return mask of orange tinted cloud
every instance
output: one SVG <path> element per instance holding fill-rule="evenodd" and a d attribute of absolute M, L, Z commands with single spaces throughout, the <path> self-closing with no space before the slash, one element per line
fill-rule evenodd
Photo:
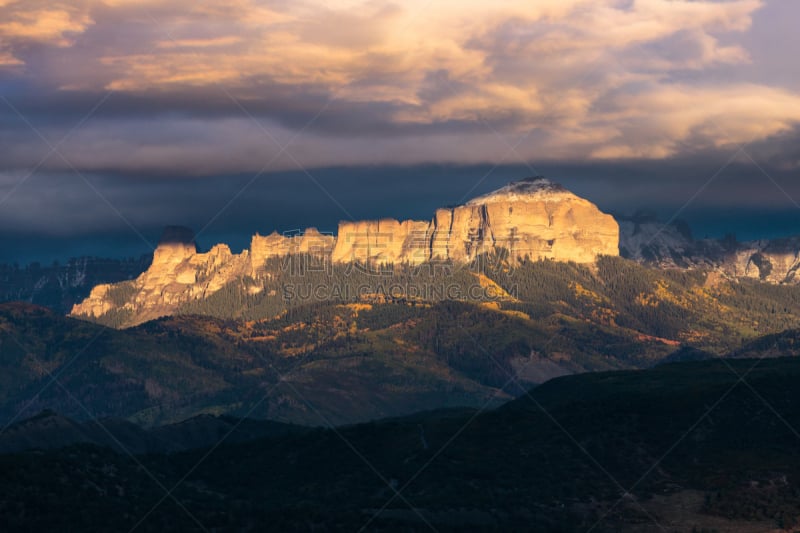
<path fill-rule="evenodd" d="M 537 143 L 520 147 L 527 158 L 665 158 L 680 152 L 682 143 L 701 141 L 712 146 L 749 142 L 783 132 L 800 122 L 800 94 L 761 80 L 689 81 L 685 75 L 750 63 L 750 51 L 734 37 L 750 30 L 755 13 L 765 4 L 760 0 L 603 0 L 511 0 L 504 2 L 461 0 L 387 2 L 374 0 L 312 1 L 263 3 L 255 0 L 154 1 L 88 0 L 67 3 L 0 0 L 0 67 L 25 67 L 25 43 L 34 42 L 51 46 L 40 55 L 72 52 L 70 69 L 47 71 L 48 82 L 65 91 L 113 91 L 132 95 L 177 94 L 187 90 L 223 91 L 268 110 L 266 119 L 281 122 L 283 108 L 313 116 L 316 110 L 299 95 L 323 95 L 368 116 L 362 121 L 422 137 L 424 146 L 436 146 L 443 160 L 459 160 L 462 151 L 445 147 L 448 142 L 458 143 L 458 129 L 437 130 L 442 124 L 473 124 L 505 135 L 538 131 Z M 358 131 L 308 143 L 318 152 L 310 157 L 318 162 L 340 163 L 339 152 L 350 153 L 360 143 Z M 275 104 L 275 91 L 297 94 L 297 102 Z M 399 159 L 436 157 L 424 148 Z M 76 63 L 86 75 L 73 74 Z M 415 147 L 418 139 L 408 139 L 405 145 Z"/>

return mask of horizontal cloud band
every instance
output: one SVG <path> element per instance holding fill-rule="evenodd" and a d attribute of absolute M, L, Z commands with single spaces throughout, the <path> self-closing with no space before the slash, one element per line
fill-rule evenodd
<path fill-rule="evenodd" d="M 82 0 L 59 4 L 43 0 L 0 0 L 0 82 L 7 105 L 0 101 L 2 154 L 6 170 L 33 167 L 50 151 L 29 129 L 33 125 L 54 143 L 80 124 L 59 149 L 66 157 L 51 156 L 45 163 L 46 168 L 153 172 L 210 173 L 352 164 L 448 162 L 468 163 L 534 160 L 660 159 L 709 148 L 716 149 L 759 141 L 790 131 L 800 122 L 800 96 L 795 89 L 762 78 L 736 79 L 727 74 L 752 63 L 745 41 L 756 14 L 766 6 L 759 0 L 516 0 L 505 2 L 412 0 L 401 3 L 370 1 L 319 2 Z"/>

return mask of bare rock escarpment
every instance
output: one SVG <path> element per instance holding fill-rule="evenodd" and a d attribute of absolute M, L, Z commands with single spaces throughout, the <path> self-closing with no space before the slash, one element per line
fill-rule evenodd
<path fill-rule="evenodd" d="M 532 260 L 547 259 L 585 263 L 594 262 L 598 255 L 618 255 L 619 229 L 613 217 L 600 211 L 594 204 L 545 179 L 538 178 L 514 182 L 492 193 L 472 199 L 464 205 L 448 210 L 438 210 L 434 219 L 437 231 L 442 235 L 434 234 L 432 258 L 443 257 L 458 262 L 473 260 L 478 254 L 505 251 L 512 260 L 528 259 Z"/>
<path fill-rule="evenodd" d="M 603 213 L 592 203 L 543 178 L 531 178 L 512 183 L 498 190 L 453 208 L 438 209 L 430 222 L 409 220 L 401 222 L 391 219 L 372 221 L 340 223 L 332 258 L 333 262 L 362 261 L 417 264 L 434 260 L 450 260 L 460 263 L 468 262 L 485 253 L 503 253 L 513 260 L 529 260 L 549 259 L 587 263 L 594 262 L 598 255 L 618 255 L 619 229 L 614 217 Z"/>
<path fill-rule="evenodd" d="M 325 258 L 329 257 L 334 247 L 335 239 L 333 235 L 322 234 L 315 228 L 308 228 L 301 234 L 289 236 L 279 234 L 274 232 L 268 236 L 254 235 L 251 240 L 249 264 L 249 275 L 256 278 L 263 270 L 268 259 L 276 257 L 282 257 L 295 254 L 307 254 L 318 257 Z"/>
<path fill-rule="evenodd" d="M 87 299 L 72 308 L 72 316 L 96 318 L 110 312 L 127 313 L 122 323 L 132 325 L 173 313 L 184 303 L 205 298 L 232 282 L 246 278 L 258 279 L 270 275 L 268 266 L 271 259 L 304 253 L 333 263 L 368 262 L 386 264 L 419 264 L 431 261 L 451 261 L 455 263 L 468 263 L 483 254 L 502 254 L 511 261 L 548 259 L 584 263 L 594 262 L 598 255 L 619 255 L 619 228 L 613 217 L 600 211 L 594 204 L 543 178 L 528 178 L 508 185 L 457 207 L 438 209 L 430 221 L 384 219 L 375 221 L 341 222 L 336 236 L 323 234 L 312 227 L 297 235 L 287 236 L 274 232 L 269 236 L 254 235 L 249 249 L 235 255 L 226 244 L 217 244 L 207 252 L 198 253 L 191 230 L 177 227 L 167 227 L 154 254 L 152 265 L 136 279 L 124 283 L 96 286 Z"/>

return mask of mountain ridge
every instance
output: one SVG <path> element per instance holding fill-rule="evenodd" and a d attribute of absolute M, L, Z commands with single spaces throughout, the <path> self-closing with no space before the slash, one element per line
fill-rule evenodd
<path fill-rule="evenodd" d="M 142 427 L 123 418 L 108 418 L 84 420 L 75 420 L 50 410 L 45 410 L 36 415 L 13 423 L 0 432 L 0 454 L 4 454 L 29 450 L 53 450 L 81 444 L 87 444 L 110 448 L 119 453 L 145 454 L 150 453 L 169 453 L 215 445 L 223 434 L 227 442 L 239 442 L 306 431 L 307 427 L 265 420 L 241 419 L 229 416 L 197 415 L 182 421 L 150 428 Z"/>
<path fill-rule="evenodd" d="M 793 284 L 800 283 L 800 277 L 796 275 L 800 269 L 800 235 L 788 237 L 738 242 L 732 234 L 720 239 L 694 239 L 687 224 L 681 220 L 666 224 L 650 216 L 634 215 L 629 217 L 617 216 L 620 227 L 620 255 L 645 265 L 660 268 L 703 269 L 712 270 L 732 279 L 751 279 L 776 284 L 789 283 Z"/>
<path fill-rule="evenodd" d="M 340 223 L 337 236 L 325 235 L 312 228 L 291 237 L 274 232 L 269 236 L 253 235 L 250 249 L 234 255 L 226 244 L 217 244 L 207 252 L 199 253 L 189 228 L 167 227 L 148 269 L 132 282 L 122 285 L 102 284 L 94 287 L 87 298 L 73 307 L 70 315 L 94 319 L 112 313 L 124 313 L 124 324 L 132 325 L 175 312 L 181 304 L 207 298 L 235 280 L 267 279 L 273 274 L 264 268 L 271 259 L 303 254 L 321 270 L 332 264 L 417 265 L 433 262 L 448 262 L 459 265 L 469 264 L 486 255 L 502 258 L 511 264 L 547 259 L 585 264 L 594 262 L 599 255 L 618 255 L 619 228 L 613 217 L 602 212 L 592 203 L 543 178 L 537 177 L 514 182 L 492 193 L 478 197 L 461 206 L 437 209 L 430 222 L 423 221 L 384 219 Z M 250 285 L 252 291 L 264 290 L 255 283 Z"/>
<path fill-rule="evenodd" d="M 164 531 L 197 529 L 197 522 L 226 532 L 248 529 L 419 531 L 493 531 L 612 532 L 687 531 L 774 532 L 796 530 L 800 521 L 800 465 L 794 428 L 800 424 L 799 363 L 797 358 L 678 363 L 635 372 L 595 373 L 556 379 L 494 409 L 438 410 L 344 427 L 315 428 L 235 442 L 205 443 L 205 449 L 130 457 L 102 446 L 76 443 L 64 449 L 0 454 L 3 470 L 0 487 L 13 504 L 0 506 L 0 517 L 9 530 L 53 530 L 66 522 L 79 529 Z M 191 518 L 174 505 L 159 506 L 159 483 L 173 488 L 175 497 L 189 510 Z M 392 496 L 402 490 L 403 500 Z"/>
<path fill-rule="evenodd" d="M 236 284 L 165 317 L 132 327 L 113 329 L 24 304 L 0 304 L 0 339 L 4 354 L 0 383 L 0 417 L 10 417 L 24 408 L 28 416 L 49 407 L 72 417 L 83 413 L 59 386 L 40 392 L 50 373 L 97 416 L 125 416 L 148 425 L 173 421 L 202 413 L 227 413 L 241 417 L 269 390 L 268 398 L 258 404 L 257 416 L 296 423 L 309 423 L 317 417 L 295 395 L 306 397 L 336 423 L 362 421 L 431 407 L 474 406 L 520 393 L 519 383 L 535 384 L 561 374 L 648 367 L 673 359 L 717 357 L 728 354 L 743 358 L 754 349 L 745 344 L 763 336 L 800 328 L 800 285 L 776 286 L 748 280 L 733 282 L 701 271 L 654 270 L 620 257 L 605 257 L 594 266 L 552 261 L 527 263 L 506 272 L 504 264 L 483 273 L 455 269 L 443 281 L 475 288 L 482 275 L 514 298 L 459 301 L 444 295 L 437 300 L 367 296 L 298 300 L 287 307 L 281 295 L 262 299 L 267 292 L 295 283 L 404 283 L 409 273 L 346 272 L 348 265 L 337 266 L 333 272 L 280 272 L 258 295 L 250 295 L 248 286 Z M 757 352 L 771 356 L 791 351 L 796 333 L 760 340 Z M 442 279 L 430 275 L 424 283 L 440 283 Z M 424 281 L 418 272 L 412 281 Z"/>

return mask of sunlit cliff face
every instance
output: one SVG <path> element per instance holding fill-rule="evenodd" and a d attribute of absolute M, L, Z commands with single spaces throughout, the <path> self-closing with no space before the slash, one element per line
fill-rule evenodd
<path fill-rule="evenodd" d="M 388 219 L 341 222 L 336 235 L 324 235 L 312 227 L 291 237 L 273 232 L 269 236 L 253 235 L 250 249 L 234 255 L 226 244 L 218 244 L 205 253 L 197 253 L 193 231 L 186 228 L 170 227 L 165 230 L 148 269 L 134 280 L 117 286 L 102 284 L 93 288 L 89 297 L 73 307 L 72 315 L 98 317 L 122 309 L 130 313 L 125 323 L 131 325 L 175 312 L 182 304 L 207 297 L 245 278 L 264 281 L 288 267 L 287 258 L 293 256 L 312 272 L 329 272 L 335 263 L 358 268 L 382 268 L 389 265 L 404 266 L 427 264 L 448 268 L 468 268 L 484 257 L 508 266 L 541 259 L 588 264 L 594 263 L 599 256 L 616 256 L 619 252 L 619 226 L 612 216 L 604 213 L 588 200 L 578 197 L 559 184 L 539 177 L 530 177 L 507 185 L 494 192 L 474 198 L 464 205 L 438 209 L 430 221 Z M 133 296 L 121 304 L 120 292 L 132 283 Z M 249 290 L 254 295 L 266 289 L 256 282 Z"/>

